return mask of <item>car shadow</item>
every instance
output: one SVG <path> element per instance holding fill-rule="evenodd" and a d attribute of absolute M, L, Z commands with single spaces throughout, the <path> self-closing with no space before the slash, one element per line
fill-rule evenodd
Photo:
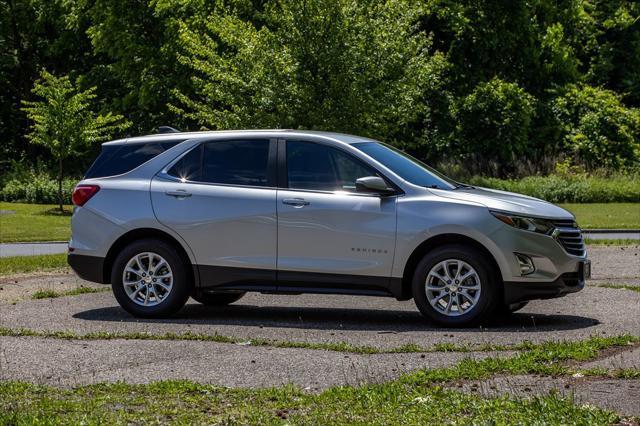
<path fill-rule="evenodd" d="M 209 307 L 197 304 L 188 304 L 174 316 L 166 319 L 145 319 L 135 318 L 118 306 L 93 309 L 75 313 L 74 318 L 90 321 L 103 321 L 169 324 L 235 326 L 327 330 L 374 331 L 383 332 L 432 331 L 454 330 L 464 332 L 488 332 L 492 331 L 511 332 L 544 332 L 581 329 L 592 327 L 600 323 L 597 319 L 581 316 L 561 314 L 518 313 L 505 317 L 497 317 L 482 327 L 458 328 L 447 328 L 426 322 L 418 311 L 346 308 L 265 306 L 244 305 L 240 304 L 221 307 Z"/>

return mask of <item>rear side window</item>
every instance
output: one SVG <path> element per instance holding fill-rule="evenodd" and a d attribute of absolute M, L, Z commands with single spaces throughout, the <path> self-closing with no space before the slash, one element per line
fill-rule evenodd
<path fill-rule="evenodd" d="M 109 145 L 103 146 L 101 153 L 86 173 L 84 178 L 95 178 L 119 175 L 130 171 L 153 158 L 159 154 L 183 141 L 171 141 L 159 143 L 161 142 L 138 143 L 115 145 Z"/>
<path fill-rule="evenodd" d="M 202 153 L 203 145 L 200 145 L 190 151 L 185 155 L 169 169 L 167 173 L 172 176 L 178 178 L 184 182 L 187 181 L 201 181 L 202 157 Z"/>
<path fill-rule="evenodd" d="M 268 172 L 269 152 L 270 143 L 268 139 L 263 140 L 246 140 L 218 141 L 205 143 L 194 149 L 184 156 L 167 173 L 184 181 L 202 182 L 220 184 L 251 186 L 269 186 Z"/>

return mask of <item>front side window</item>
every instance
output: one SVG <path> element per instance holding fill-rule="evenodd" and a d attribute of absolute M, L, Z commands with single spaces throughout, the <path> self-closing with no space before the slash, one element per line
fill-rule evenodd
<path fill-rule="evenodd" d="M 193 149 L 169 169 L 168 174 L 184 181 L 202 182 L 220 184 L 251 186 L 268 186 L 268 172 L 269 140 L 240 140 L 207 142 Z"/>
<path fill-rule="evenodd" d="M 359 178 L 369 176 L 380 176 L 376 171 L 358 159 L 341 150 L 325 145 L 310 142 L 296 141 L 287 141 L 287 172 L 289 188 L 294 189 L 329 191 L 341 191 L 356 192 L 355 182 Z"/>

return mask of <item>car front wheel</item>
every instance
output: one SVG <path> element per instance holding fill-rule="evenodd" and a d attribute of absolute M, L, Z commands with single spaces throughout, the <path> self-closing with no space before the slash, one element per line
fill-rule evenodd
<path fill-rule="evenodd" d="M 437 248 L 428 253 L 417 266 L 413 279 L 412 288 L 415 303 L 423 315 L 429 319 L 439 324 L 449 326 L 470 326 L 485 321 L 496 309 L 498 297 L 498 284 L 492 269 L 488 266 L 489 262 L 481 252 L 472 247 L 451 244 Z"/>

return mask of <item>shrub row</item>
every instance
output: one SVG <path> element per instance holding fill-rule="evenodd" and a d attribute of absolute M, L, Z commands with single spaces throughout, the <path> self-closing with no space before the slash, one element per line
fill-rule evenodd
<path fill-rule="evenodd" d="M 615 202 L 640 202 L 640 175 L 618 175 L 610 177 L 602 177 L 582 175 L 550 175 L 548 176 L 532 176 L 514 180 L 508 180 L 475 176 L 467 180 L 467 183 L 477 186 L 490 188 L 519 193 L 556 203 L 592 203 Z"/>
<path fill-rule="evenodd" d="M 0 200 L 7 201 L 43 204 L 54 204 L 58 202 L 58 184 L 56 180 L 51 178 L 45 174 L 39 173 L 37 174 L 31 174 L 28 179 L 13 178 L 6 181 L 0 192 Z M 65 179 L 62 186 L 63 192 L 64 204 L 71 204 L 71 195 L 78 179 Z"/>
<path fill-rule="evenodd" d="M 513 180 L 507 180 L 475 176 L 465 180 L 468 184 L 519 193 L 557 203 L 567 202 L 580 203 L 613 202 L 640 202 L 640 176 L 634 175 L 618 175 L 611 177 L 601 177 L 581 175 L 551 175 L 547 176 L 534 176 Z M 31 174 L 28 180 L 14 178 L 7 181 L 0 191 L 0 199 L 4 201 L 50 204 L 57 203 L 57 182 L 44 174 Z M 65 203 L 71 203 L 71 194 L 77 179 L 66 179 L 63 183 L 63 191 Z"/>

